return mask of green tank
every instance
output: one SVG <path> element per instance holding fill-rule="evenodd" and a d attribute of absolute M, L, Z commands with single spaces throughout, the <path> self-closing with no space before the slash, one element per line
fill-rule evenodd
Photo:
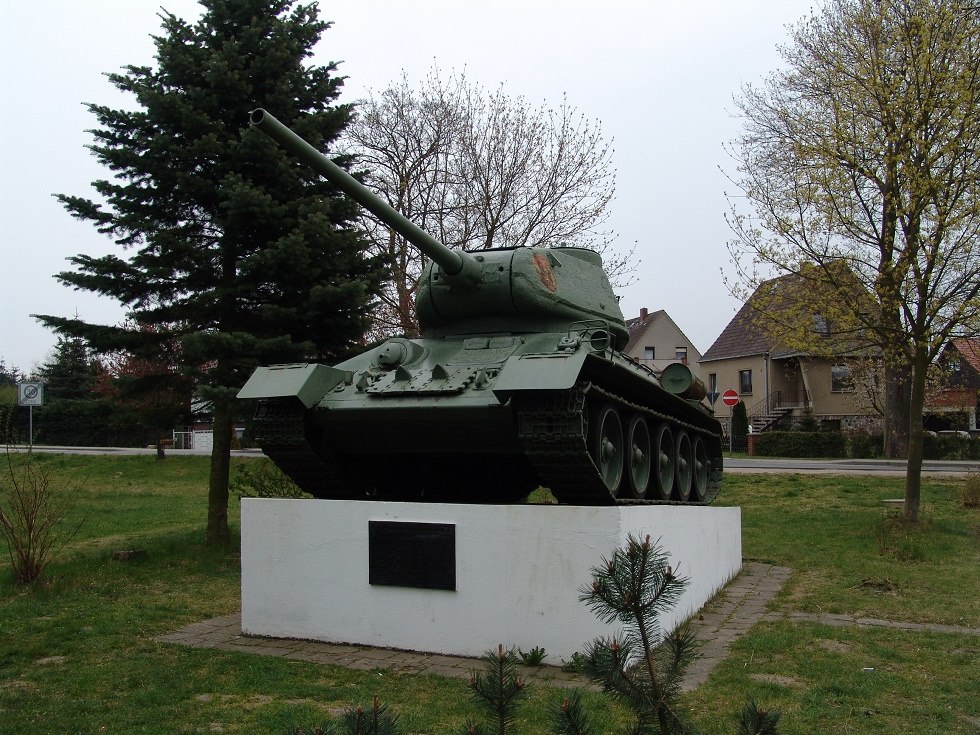
<path fill-rule="evenodd" d="M 290 364 L 257 368 L 238 396 L 257 400 L 254 427 L 257 444 L 299 486 L 316 497 L 495 503 L 516 502 L 540 486 L 549 488 L 560 503 L 594 505 L 630 502 L 709 503 L 719 489 L 723 466 L 720 423 L 702 402 L 705 389 L 687 365 L 674 363 L 661 375 L 623 354 L 629 332 L 597 252 L 575 247 L 515 247 L 466 252 L 447 248 L 387 204 L 261 108 L 251 114 L 251 123 L 329 180 L 431 258 L 420 278 L 416 306 L 421 338 L 395 338 L 338 365 Z"/>

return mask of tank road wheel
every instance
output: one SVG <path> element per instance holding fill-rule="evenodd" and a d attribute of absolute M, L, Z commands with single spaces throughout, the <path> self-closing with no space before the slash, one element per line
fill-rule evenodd
<path fill-rule="evenodd" d="M 699 436 L 695 436 L 692 447 L 693 461 L 691 500 L 697 502 L 703 502 L 707 491 L 709 471 L 709 464 L 706 446 L 703 438 Z"/>
<path fill-rule="evenodd" d="M 652 462 L 651 443 L 649 428 L 644 418 L 640 416 L 634 416 L 630 421 L 627 433 L 628 472 L 629 484 L 633 497 L 640 498 L 645 497 L 650 482 Z"/>
<path fill-rule="evenodd" d="M 592 456 L 605 486 L 613 497 L 618 495 L 622 479 L 625 460 L 625 447 L 623 429 L 619 414 L 614 406 L 607 404 L 594 411 L 590 445 Z"/>
<path fill-rule="evenodd" d="M 674 498 L 685 503 L 690 497 L 694 465 L 691 438 L 685 430 L 678 431 L 676 442 L 676 461 Z"/>
<path fill-rule="evenodd" d="M 655 439 L 653 443 L 655 467 L 654 484 L 653 491 L 656 499 L 663 501 L 669 500 L 673 489 L 676 459 L 673 435 L 667 424 L 662 423 L 657 426 Z"/>

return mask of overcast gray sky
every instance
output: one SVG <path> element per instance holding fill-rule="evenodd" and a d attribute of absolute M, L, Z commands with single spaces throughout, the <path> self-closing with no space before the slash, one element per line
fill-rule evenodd
<path fill-rule="evenodd" d="M 599 120 L 605 136 L 614 140 L 617 189 L 609 223 L 623 248 L 635 242 L 640 260 L 635 283 L 619 293 L 626 318 L 638 315 L 641 307 L 666 310 L 702 353 L 712 344 L 739 306 L 723 284 L 722 271 L 728 271 L 725 191 L 732 188 L 718 168 L 733 169 L 722 145 L 740 129 L 731 100 L 745 82 L 758 82 L 780 63 L 776 45 L 788 41 L 786 26 L 809 14 L 813 0 L 711 0 L 578 2 L 574 0 L 499 0 L 495 2 L 320 0 L 321 17 L 335 23 L 322 37 L 315 62 L 339 61 L 347 80 L 341 102 L 358 100 L 368 88 L 380 91 L 405 72 L 411 81 L 421 81 L 435 63 L 447 74 L 465 70 L 468 79 L 492 90 L 501 84 L 510 96 L 523 96 L 532 104 L 566 101 L 589 118 Z M 120 250 L 89 224 L 73 220 L 53 198 L 54 193 L 93 195 L 89 182 L 109 175 L 86 150 L 95 121 L 82 102 L 127 106 L 131 101 L 115 92 L 103 75 L 128 64 L 154 64 L 151 34 L 160 33 L 159 6 L 191 21 L 203 10 L 195 0 L 0 0 L 0 87 L 4 96 L 0 111 L 0 226 L 4 255 L 0 272 L 0 357 L 25 371 L 50 356 L 56 337 L 28 316 L 32 313 L 78 315 L 88 322 L 117 323 L 124 317 L 119 304 L 62 286 L 52 275 L 67 268 L 66 258 L 82 252 L 95 256 Z"/>

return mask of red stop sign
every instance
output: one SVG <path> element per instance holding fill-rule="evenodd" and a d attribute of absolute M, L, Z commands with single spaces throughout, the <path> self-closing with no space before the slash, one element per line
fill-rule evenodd
<path fill-rule="evenodd" d="M 725 405 L 732 407 L 739 403 L 740 399 L 738 392 L 733 389 L 729 389 L 723 393 L 722 398 Z"/>

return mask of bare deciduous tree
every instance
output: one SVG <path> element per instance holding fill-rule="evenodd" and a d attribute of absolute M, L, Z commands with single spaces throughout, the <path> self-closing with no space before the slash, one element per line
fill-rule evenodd
<path fill-rule="evenodd" d="M 586 120 L 564 101 L 556 108 L 531 108 L 523 98 L 507 96 L 502 87 L 490 94 L 460 74 L 443 81 L 435 68 L 416 90 L 404 75 L 399 82 L 360 103 L 358 119 L 346 132 L 348 146 L 366 172 L 365 182 L 396 209 L 449 247 L 472 250 L 506 246 L 543 246 L 570 244 L 594 248 L 603 254 L 612 281 L 628 281 L 633 252 L 621 253 L 612 248 L 613 234 L 603 229 L 615 189 L 611 142 L 604 140 L 598 123 Z M 376 334 L 417 334 L 413 299 L 424 259 L 413 246 L 365 213 L 362 224 L 376 250 L 387 259 L 395 277 L 382 296 L 383 307 L 376 315 Z"/>
<path fill-rule="evenodd" d="M 772 74 L 760 88 L 746 87 L 737 102 L 746 122 L 733 146 L 744 202 L 735 201 L 730 221 L 737 238 L 731 248 L 742 283 L 750 285 L 764 273 L 797 273 L 804 263 L 817 264 L 834 302 L 812 304 L 815 314 L 823 309 L 841 311 L 884 356 L 886 433 L 904 416 L 908 431 L 908 468 L 905 491 L 905 514 L 910 521 L 918 518 L 922 456 L 922 419 L 929 366 L 950 338 L 976 327 L 980 312 L 980 11 L 975 4 L 958 0 L 828 0 L 820 10 L 791 29 L 791 44 L 781 49 L 786 68 Z M 838 278 L 840 273 L 854 274 L 875 302 L 874 310 L 849 297 L 853 285 Z"/>

